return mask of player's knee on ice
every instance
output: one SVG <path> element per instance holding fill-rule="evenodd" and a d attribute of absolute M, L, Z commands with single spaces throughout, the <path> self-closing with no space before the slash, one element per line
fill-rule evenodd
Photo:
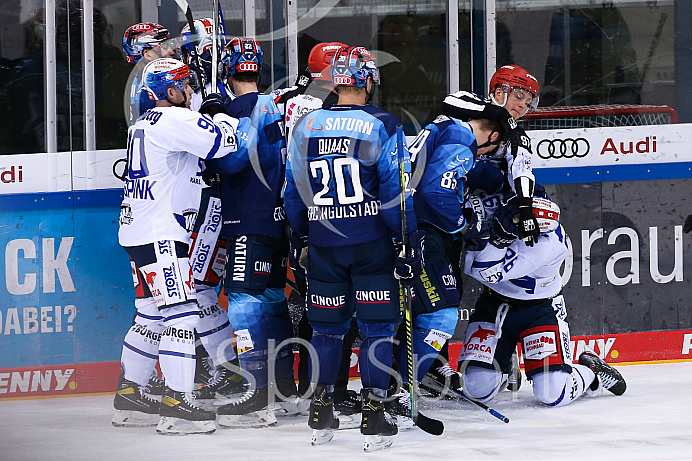
<path fill-rule="evenodd" d="M 470 397 L 479 401 L 484 402 L 491 401 L 499 391 L 503 381 L 503 374 L 499 371 L 492 369 L 470 366 L 463 370 L 463 384 L 464 392 Z"/>

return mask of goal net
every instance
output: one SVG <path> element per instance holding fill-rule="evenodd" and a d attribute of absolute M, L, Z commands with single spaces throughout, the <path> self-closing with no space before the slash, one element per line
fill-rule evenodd
<path fill-rule="evenodd" d="M 677 123 L 677 114 L 675 110 L 668 106 L 638 105 L 604 104 L 605 105 L 571 106 L 540 107 L 524 116 L 519 122 L 524 124 L 524 130 L 551 130 L 558 129 L 604 127 L 627 126 L 654 125 Z"/>

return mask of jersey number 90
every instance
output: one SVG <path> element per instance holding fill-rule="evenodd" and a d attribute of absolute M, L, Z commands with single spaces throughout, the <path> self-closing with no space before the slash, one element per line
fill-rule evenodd
<path fill-rule="evenodd" d="M 141 129 L 137 129 L 132 132 L 128 139 L 127 152 L 127 177 L 130 179 L 135 179 L 144 177 L 149 174 L 146 162 L 146 157 L 144 153 L 144 142 L 145 132 Z"/>
<path fill-rule="evenodd" d="M 316 206 L 335 206 L 335 201 L 334 196 L 335 194 L 338 205 L 349 205 L 359 203 L 364 200 L 364 194 L 360 178 L 360 162 L 354 158 L 348 157 L 338 157 L 329 160 L 325 158 L 314 160 L 310 162 L 310 171 L 313 178 L 320 181 L 322 188 L 314 196 L 313 201 Z M 332 176 L 334 178 L 333 185 L 335 192 L 330 194 L 331 188 Z"/>

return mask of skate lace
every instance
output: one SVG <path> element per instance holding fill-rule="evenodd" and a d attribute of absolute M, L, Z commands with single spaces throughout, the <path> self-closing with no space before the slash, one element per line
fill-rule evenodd
<path fill-rule="evenodd" d="M 609 389 L 614 386 L 617 382 L 618 381 L 616 377 L 603 373 L 599 373 L 598 375 L 601 382 L 606 389 Z"/>
<path fill-rule="evenodd" d="M 210 373 L 212 376 L 208 383 L 209 386 L 215 386 L 223 382 L 226 378 L 226 371 L 224 367 L 219 367 L 213 369 Z"/>
<path fill-rule="evenodd" d="M 457 372 L 452 369 L 448 364 L 444 364 L 444 365 L 437 368 L 437 370 L 442 376 L 447 377 L 454 376 Z"/>
<path fill-rule="evenodd" d="M 387 410 L 383 411 L 383 415 L 386 422 L 390 425 L 396 425 L 396 421 L 394 417 L 387 411 L 385 411 Z"/>
<path fill-rule="evenodd" d="M 411 414 L 411 401 L 409 392 L 403 391 L 400 395 L 398 399 L 398 403 L 401 411 L 406 412 L 407 416 Z"/>
<path fill-rule="evenodd" d="M 207 372 L 211 375 L 213 376 L 216 371 L 217 371 L 213 364 L 211 357 L 204 357 L 202 360 L 202 365 Z"/>
<path fill-rule="evenodd" d="M 193 393 L 183 393 L 183 399 L 186 404 L 192 408 L 196 409 L 200 409 L 202 408 L 198 406 L 195 401 L 195 397 Z"/>
<path fill-rule="evenodd" d="M 141 399 L 150 404 L 151 404 L 158 401 L 150 397 L 145 393 L 150 392 L 149 388 L 146 386 L 140 386 L 139 389 L 139 393 L 140 399 Z"/>

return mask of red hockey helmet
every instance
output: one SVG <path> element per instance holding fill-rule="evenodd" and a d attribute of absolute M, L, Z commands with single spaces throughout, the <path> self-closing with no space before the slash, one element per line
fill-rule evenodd
<path fill-rule="evenodd" d="M 557 204 L 546 198 L 538 197 L 533 197 L 533 203 L 532 205 L 533 213 L 539 225 L 540 231 L 543 234 L 554 231 L 559 225 L 560 209 Z"/>
<path fill-rule="evenodd" d="M 340 48 L 348 46 L 339 42 L 328 42 L 315 45 L 310 52 L 308 58 L 308 69 L 313 80 L 323 80 L 331 82 L 331 76 L 330 67 L 333 56 Z"/>
<path fill-rule="evenodd" d="M 153 23 L 139 23 L 130 27 L 125 31 L 123 39 L 123 49 L 126 55 L 126 58 L 129 63 L 137 63 L 141 60 L 146 49 L 155 48 L 171 38 L 169 31 L 159 24 Z"/>
<path fill-rule="evenodd" d="M 503 92 L 509 94 L 510 90 L 517 88 L 527 91 L 532 95 L 532 100 L 528 105 L 535 110 L 538 105 L 539 97 L 539 84 L 536 78 L 521 67 L 514 65 L 506 65 L 497 70 L 493 75 L 490 81 L 489 90 L 489 94 L 492 95 L 496 88 L 501 88 Z"/>

